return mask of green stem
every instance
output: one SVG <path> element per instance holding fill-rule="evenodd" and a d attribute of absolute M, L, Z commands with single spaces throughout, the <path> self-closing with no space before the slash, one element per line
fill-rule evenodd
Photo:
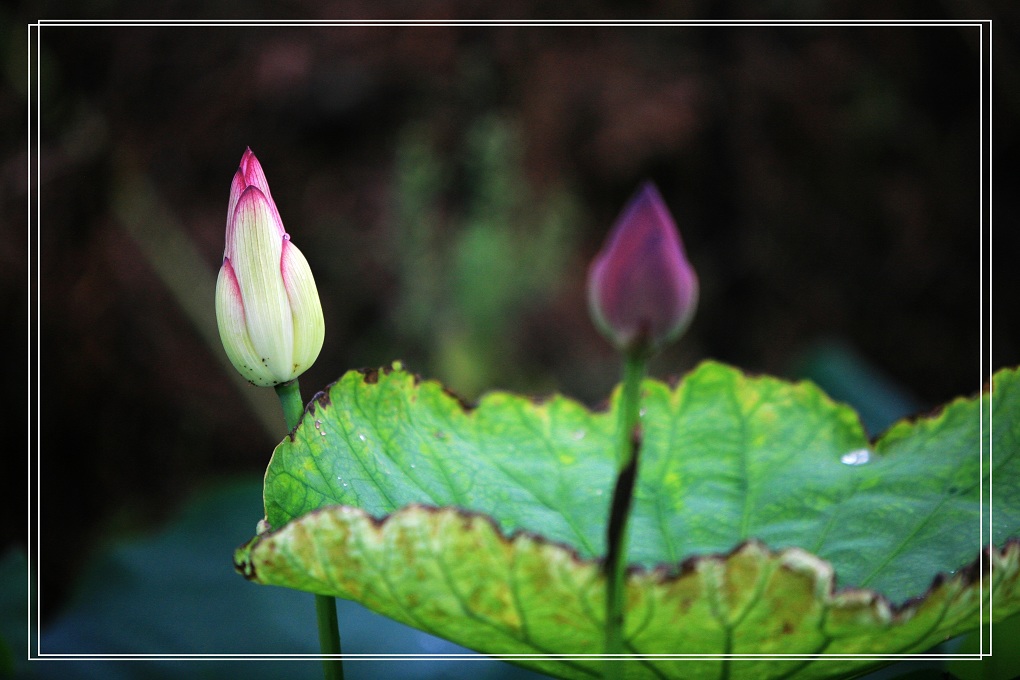
<path fill-rule="evenodd" d="M 335 598 L 324 595 L 315 595 L 317 621 L 321 653 L 323 654 L 323 672 L 326 680 L 343 680 L 344 676 L 341 658 L 324 658 L 328 655 L 341 655 L 341 648 Z M 276 386 L 275 389 L 282 406 L 288 430 L 293 430 L 299 423 L 304 410 L 298 379 L 293 380 Z"/>
<path fill-rule="evenodd" d="M 640 417 L 640 393 L 641 383 L 646 374 L 648 361 L 647 356 L 642 352 L 636 351 L 627 354 L 625 358 L 622 397 L 620 415 L 622 432 L 619 444 L 620 448 L 620 456 L 618 460 L 618 473 L 629 465 L 631 456 L 636 453 L 633 449 L 631 440 L 635 429 L 638 425 Z"/>
<path fill-rule="evenodd" d="M 320 649 L 323 655 L 341 655 L 339 630 L 335 597 L 320 595 L 315 595 L 317 622 L 319 635 Z M 338 658 L 323 658 L 323 672 L 326 680 L 344 680 L 342 660 Z"/>
<path fill-rule="evenodd" d="M 276 385 L 274 388 L 281 403 L 288 431 L 292 430 L 296 427 L 300 420 L 304 410 L 304 405 L 301 399 L 299 381 L 295 379 L 288 382 Z"/>
<path fill-rule="evenodd" d="M 627 354 L 625 358 L 623 384 L 619 409 L 620 419 L 617 464 L 617 474 L 607 527 L 607 550 L 604 568 L 606 580 L 606 620 L 604 654 L 611 655 L 626 653 L 624 646 L 626 551 L 630 512 L 637 475 L 642 435 L 640 425 L 640 388 L 647 369 L 647 353 L 635 351 Z M 610 679 L 618 677 L 619 663 L 611 659 L 605 659 L 605 678 Z"/>

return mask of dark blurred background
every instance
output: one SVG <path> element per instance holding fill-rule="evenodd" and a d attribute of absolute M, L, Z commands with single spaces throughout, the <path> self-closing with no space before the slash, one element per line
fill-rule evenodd
<path fill-rule="evenodd" d="M 328 328 L 321 356 L 301 380 L 306 399 L 349 369 L 403 360 L 409 368 L 472 399 L 486 389 L 565 393 L 596 406 L 618 378 L 618 359 L 590 325 L 584 295 L 585 268 L 629 195 L 646 177 L 656 181 L 675 216 L 702 287 L 701 307 L 686 337 L 655 360 L 654 374 L 677 377 L 706 357 L 792 378 L 819 348 L 859 357 L 926 410 L 980 386 L 980 32 L 974 27 L 814 27 L 793 27 L 43 27 L 40 46 L 41 186 L 38 275 L 40 424 L 43 617 L 58 613 L 86 559 L 110 539 L 158 525 L 192 492 L 215 479 L 263 470 L 284 426 L 273 392 L 244 385 L 227 363 L 214 328 L 213 285 L 222 254 L 228 186 L 246 145 L 260 158 L 287 229 L 312 265 Z M 767 3 L 767 14 L 750 2 L 547 3 L 515 0 L 489 5 L 452 1 L 387 4 L 294 2 L 263 14 L 281 18 L 451 18 L 581 16 L 589 18 L 990 18 L 994 20 L 995 290 L 992 367 L 1020 363 L 1014 327 L 1018 276 L 1013 269 L 1017 130 L 1017 4 L 891 2 Z M 2 201 L 8 236 L 0 242 L 5 307 L 19 337 L 26 296 L 26 21 L 48 17 L 125 17 L 133 14 L 113 0 L 70 12 L 58 7 L 0 8 L 4 60 Z M 214 1 L 147 8 L 144 17 L 237 16 L 235 5 Z M 26 542 L 21 509 L 12 508 L 15 520 L 2 526 L 4 544 Z M 6 362 L 5 383 L 20 385 L 26 369 L 16 359 Z M 7 497 L 19 498 L 24 476 L 8 475 Z"/>

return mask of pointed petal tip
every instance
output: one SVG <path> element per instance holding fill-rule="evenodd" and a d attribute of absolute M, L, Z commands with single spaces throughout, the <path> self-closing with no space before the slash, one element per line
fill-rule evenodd
<path fill-rule="evenodd" d="M 274 205 L 270 197 L 259 187 L 253 184 L 248 184 L 239 195 L 235 209 L 235 217 L 242 210 L 253 204 L 257 205 L 261 204 L 265 204 L 272 213 Z M 281 230 L 283 229 L 282 224 L 278 224 Z"/>
<path fill-rule="evenodd" d="M 632 215 L 642 211 L 651 210 L 655 212 L 659 220 L 666 220 L 672 224 L 672 216 L 658 187 L 652 180 L 645 180 L 632 197 L 624 211 L 624 215 Z"/>
<path fill-rule="evenodd" d="M 265 193 L 257 186 L 253 184 L 248 184 L 241 193 L 239 200 L 246 197 L 250 200 L 252 200 L 256 197 L 255 194 L 263 199 L 267 199 Z M 253 194 L 252 196 L 248 196 L 249 194 Z"/>
<path fill-rule="evenodd" d="M 249 219 L 259 211 L 265 210 L 268 215 L 268 220 L 276 229 L 282 237 L 287 237 L 286 231 L 274 203 L 269 195 L 258 186 L 250 183 L 240 194 L 237 200 L 232 217 L 233 225 L 235 232 L 237 223 L 242 219 Z"/>
<path fill-rule="evenodd" d="M 656 183 L 650 179 L 645 179 L 639 186 L 637 193 L 640 196 L 645 196 L 655 200 L 662 201 L 661 193 Z"/>
<path fill-rule="evenodd" d="M 250 147 L 246 147 L 241 159 L 238 172 L 242 174 L 245 185 L 253 184 L 259 182 L 253 181 L 256 176 L 262 174 L 260 163 Z"/>

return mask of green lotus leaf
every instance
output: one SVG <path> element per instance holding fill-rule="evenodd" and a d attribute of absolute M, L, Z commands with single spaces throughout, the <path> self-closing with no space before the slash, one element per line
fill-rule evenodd
<path fill-rule="evenodd" d="M 674 386 L 647 379 L 641 389 L 643 444 L 631 526 L 625 636 L 627 649 L 644 660 L 627 665 L 626 677 L 826 677 L 861 672 L 882 658 L 835 658 L 831 655 L 885 655 L 918 652 L 978 625 L 994 604 L 995 621 L 1019 611 L 1020 459 L 1020 384 L 1015 370 L 999 371 L 990 390 L 975 398 L 955 400 L 935 415 L 897 424 L 875 443 L 869 442 L 853 410 L 833 402 L 814 385 L 746 375 L 721 363 L 705 362 Z M 582 656 L 601 652 L 604 582 L 600 567 L 605 520 L 615 471 L 616 397 L 605 411 L 594 412 L 560 395 L 543 402 L 503 393 L 488 394 L 475 408 L 466 407 L 435 382 L 420 381 L 396 364 L 391 370 L 349 373 L 310 403 L 301 423 L 275 450 L 264 481 L 267 530 L 234 554 L 238 570 L 254 581 L 354 599 L 392 618 L 499 657 L 566 678 L 599 675 L 604 661 Z M 795 654 L 777 659 L 708 656 Z M 648 655 L 705 655 L 692 661 Z"/>

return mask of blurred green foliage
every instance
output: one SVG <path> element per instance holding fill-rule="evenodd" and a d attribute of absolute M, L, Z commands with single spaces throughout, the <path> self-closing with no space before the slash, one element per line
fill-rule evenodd
<path fill-rule="evenodd" d="M 470 399 L 490 386 L 518 386 L 527 381 L 519 375 L 520 367 L 535 365 L 517 358 L 521 351 L 518 332 L 526 315 L 556 295 L 577 239 L 577 207 L 574 196 L 561 188 L 548 187 L 540 194 L 524 175 L 521 155 L 523 144 L 520 129 L 507 119 L 493 113 L 474 121 L 464 135 L 461 149 L 453 154 L 441 154 L 427 128 L 415 125 L 403 132 L 397 155 L 394 183 L 393 255 L 399 280 L 399 293 L 392 314 L 398 332 L 417 349 L 415 369 L 437 377 Z"/>

